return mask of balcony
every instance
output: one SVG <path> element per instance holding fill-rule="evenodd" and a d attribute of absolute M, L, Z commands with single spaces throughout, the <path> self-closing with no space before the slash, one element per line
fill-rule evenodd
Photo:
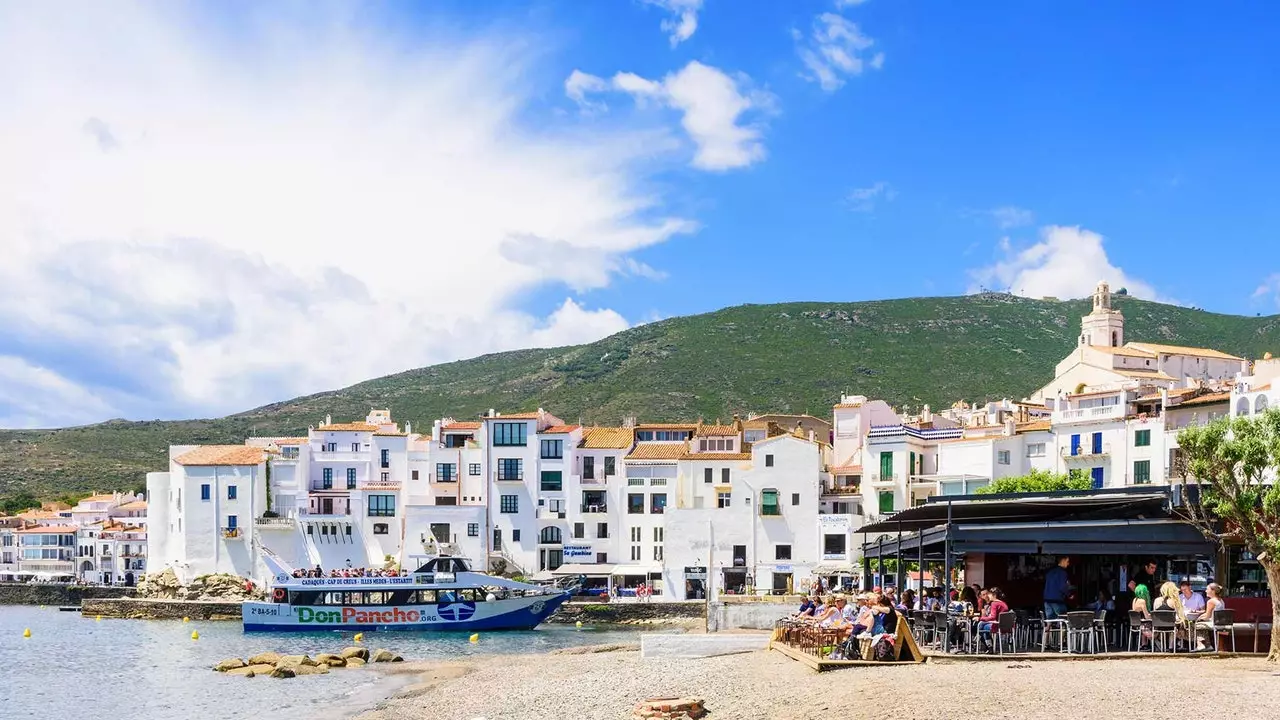
<path fill-rule="evenodd" d="M 260 517 L 255 519 L 255 526 L 264 528 L 287 529 L 292 529 L 295 524 L 295 519 L 291 517 Z"/>
<path fill-rule="evenodd" d="M 1066 447 L 1061 448 L 1060 454 L 1064 458 L 1076 458 L 1080 459 L 1091 458 L 1096 458 L 1111 455 L 1110 443 L 1102 443 L 1096 452 L 1094 446 L 1090 445 L 1082 445 L 1076 448 Z"/>
<path fill-rule="evenodd" d="M 551 508 L 541 507 L 537 509 L 537 518 L 546 520 L 565 519 L 567 513 L 562 509 L 553 509 Z"/>
<path fill-rule="evenodd" d="M 896 474 L 883 475 L 870 475 L 870 481 L 872 485 L 886 485 L 896 483 L 897 479 Z"/>
<path fill-rule="evenodd" d="M 383 491 L 398 491 L 402 484 L 398 481 L 387 481 L 377 480 L 375 481 L 366 481 L 359 484 L 360 490 Z"/>
<path fill-rule="evenodd" d="M 607 514 L 607 504 L 602 503 L 600 504 L 585 504 L 581 505 L 581 512 L 584 514 Z"/>
<path fill-rule="evenodd" d="M 501 482 L 523 482 L 524 478 L 524 474 L 522 471 L 512 472 L 508 472 L 498 471 L 495 475 L 496 481 Z"/>
<path fill-rule="evenodd" d="M 431 483 L 458 483 L 458 475 L 437 475 L 433 473 L 428 475 L 428 481 Z"/>
<path fill-rule="evenodd" d="M 1053 425 L 1119 420 L 1123 420 L 1125 416 L 1125 406 L 1120 404 L 1097 407 L 1054 411 L 1051 416 L 1051 421 Z"/>
<path fill-rule="evenodd" d="M 241 537 L 241 532 L 240 528 L 227 528 L 225 526 L 222 530 L 222 537 L 226 539 L 233 539 Z"/>
<path fill-rule="evenodd" d="M 321 461 L 366 462 L 370 460 L 370 454 L 366 452 L 340 451 L 319 451 L 314 454 L 315 460 Z"/>
<path fill-rule="evenodd" d="M 823 490 L 823 495 L 860 495 L 862 490 L 860 485 L 834 485 Z"/>
<path fill-rule="evenodd" d="M 584 475 L 580 477 L 580 484 L 590 486 L 602 486 L 606 484 L 606 478 L 598 474 L 594 474 L 590 476 Z"/>

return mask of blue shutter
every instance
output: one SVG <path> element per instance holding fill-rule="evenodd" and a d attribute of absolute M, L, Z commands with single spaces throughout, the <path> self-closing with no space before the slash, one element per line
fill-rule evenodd
<path fill-rule="evenodd" d="M 1071 455 L 1074 456 L 1079 455 L 1080 444 L 1081 436 L 1078 434 L 1073 434 L 1071 437 Z"/>
<path fill-rule="evenodd" d="M 1091 469 L 1091 475 L 1094 489 L 1102 489 L 1103 485 L 1104 468 L 1100 467 L 1095 467 Z"/>
<path fill-rule="evenodd" d="M 1098 432 L 1092 433 L 1092 450 L 1094 454 L 1101 454 L 1102 450 L 1102 433 Z"/>

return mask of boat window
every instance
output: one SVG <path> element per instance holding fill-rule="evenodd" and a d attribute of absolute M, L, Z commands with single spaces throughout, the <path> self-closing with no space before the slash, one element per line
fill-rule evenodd
<path fill-rule="evenodd" d="M 313 605 L 317 604 L 320 593 L 316 591 L 295 591 L 291 593 L 290 603 L 296 605 Z"/>
<path fill-rule="evenodd" d="M 390 596 L 388 604 L 394 606 L 413 604 L 417 603 L 416 591 L 412 590 L 396 590 L 385 593 Z"/>
<path fill-rule="evenodd" d="M 467 601 L 475 601 L 477 593 L 475 589 L 469 588 L 458 590 L 458 592 L 462 600 Z"/>
<path fill-rule="evenodd" d="M 447 590 L 442 590 L 438 591 L 439 603 L 450 603 L 456 601 L 456 595 L 455 591 Z"/>
<path fill-rule="evenodd" d="M 417 595 L 416 602 L 419 604 L 432 604 L 436 602 L 436 590 L 427 590 L 425 589 L 416 591 Z"/>

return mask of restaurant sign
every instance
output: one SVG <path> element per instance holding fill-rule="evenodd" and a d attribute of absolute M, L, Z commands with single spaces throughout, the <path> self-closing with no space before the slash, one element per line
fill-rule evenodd
<path fill-rule="evenodd" d="M 580 558 L 593 558 L 595 554 L 591 546 L 585 545 L 565 545 L 563 548 L 563 556 L 565 560 Z"/>
<path fill-rule="evenodd" d="M 707 566 L 686 566 L 684 569 L 685 578 L 689 580 L 706 580 L 707 576 Z"/>

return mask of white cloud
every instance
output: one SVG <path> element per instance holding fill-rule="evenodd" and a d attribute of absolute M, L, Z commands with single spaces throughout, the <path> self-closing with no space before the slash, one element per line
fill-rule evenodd
<path fill-rule="evenodd" d="M 698 26 L 698 15 L 704 0 L 641 0 L 646 4 L 656 6 L 670 13 L 672 17 L 662 20 L 661 29 L 669 35 L 670 44 L 673 48 L 692 37 Z"/>
<path fill-rule="evenodd" d="M 1035 220 L 1034 212 L 1026 209 L 1014 206 L 1002 206 L 986 211 L 999 228 L 1003 230 L 1032 225 Z"/>
<path fill-rule="evenodd" d="M 1091 295 L 1098 282 L 1105 279 L 1113 289 L 1126 288 L 1129 294 L 1140 298 L 1168 302 L 1174 302 L 1160 295 L 1151 285 L 1126 273 L 1123 269 L 1112 264 L 1103 246 L 1104 236 L 1079 227 L 1049 226 L 1041 229 L 1039 243 L 1017 250 L 1007 238 L 1000 242 L 1000 258 L 992 265 L 972 271 L 970 293 L 982 290 L 1006 291 L 1028 297 L 1078 298 Z"/>
<path fill-rule="evenodd" d="M 896 199 L 897 193 L 886 181 L 878 181 L 869 187 L 853 189 L 848 195 L 847 199 L 850 209 L 859 212 L 871 212 L 880 200 L 889 201 Z"/>
<path fill-rule="evenodd" d="M 867 0 L 836 0 L 835 7 L 840 10 L 856 6 L 863 4 Z"/>
<path fill-rule="evenodd" d="M 857 24 L 836 13 L 826 12 L 815 17 L 808 38 L 797 30 L 793 30 L 793 37 L 800 43 L 798 53 L 808 72 L 801 77 L 819 84 L 824 91 L 833 92 L 842 86 L 848 77 L 861 75 L 868 67 L 879 71 L 884 65 L 884 52 L 879 52 L 866 59 L 865 54 L 874 46 L 874 40 L 863 33 Z"/>
<path fill-rule="evenodd" d="M 631 253 L 697 227 L 686 219 L 666 216 L 640 170 L 671 145 L 660 131 L 530 130 L 532 44 L 508 37 L 417 37 L 411 47 L 370 26 L 309 6 L 265 6 L 236 28 L 250 34 L 231 43 L 185 5 L 87 5 L 72 13 L 39 5 L 0 6 L 0 84 L 7 96 L 0 122 L 0 329 L 0 426 L 76 423 L 116 416 L 139 418 L 217 415 L 409 368 L 509 348 L 588 341 L 628 325 L 617 312 L 568 299 L 547 315 L 517 305 L 532 289 L 561 284 L 580 290 L 604 287 L 615 277 L 660 278 Z M 526 243 L 557 249 L 555 264 L 519 249 Z M 584 99 L 594 86 L 578 84 Z"/>
<path fill-rule="evenodd" d="M 753 88 L 750 79 L 741 75 L 733 77 L 714 67 L 693 60 L 680 70 L 667 75 L 660 81 L 651 80 L 629 72 L 618 72 L 610 81 L 575 70 L 566 83 L 566 94 L 588 110 L 593 102 L 586 90 L 596 91 L 606 85 L 613 90 L 631 95 L 640 107 L 656 104 L 672 108 L 681 112 L 681 125 L 696 147 L 691 165 L 702 170 L 720 171 L 746 167 L 767 157 L 762 137 L 763 130 L 759 123 L 743 124 L 744 117 L 754 113 L 757 117 L 775 111 L 775 99 L 769 92 Z M 577 95 L 567 92 L 571 82 Z"/>
<path fill-rule="evenodd" d="M 1251 297 L 1256 301 L 1265 300 L 1273 301 L 1279 309 L 1280 307 L 1280 273 L 1273 273 L 1266 278 L 1258 287 Z"/>
<path fill-rule="evenodd" d="M 575 69 L 565 81 L 564 88 L 566 96 L 573 100 L 584 112 L 607 111 L 607 105 L 601 101 L 594 101 L 589 98 L 590 94 L 603 92 L 609 88 L 608 83 L 603 79 Z"/>

